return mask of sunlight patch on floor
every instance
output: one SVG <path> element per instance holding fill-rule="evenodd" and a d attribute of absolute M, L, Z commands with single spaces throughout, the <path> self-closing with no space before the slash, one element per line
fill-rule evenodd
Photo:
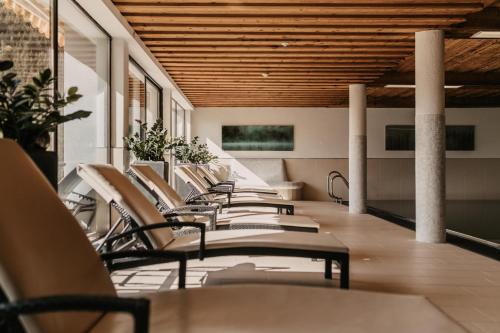
<path fill-rule="evenodd" d="M 334 266 L 333 271 L 334 276 L 333 281 L 325 280 L 323 276 L 324 266 L 324 261 L 305 258 L 300 258 L 245 256 L 227 256 L 229 257 L 209 258 L 202 261 L 196 260 L 189 261 L 186 282 L 187 288 L 195 288 L 210 285 L 237 283 L 290 283 L 299 285 L 326 286 L 338 287 L 338 281 L 339 269 Z M 113 272 L 112 279 L 117 289 L 120 294 L 127 294 L 143 292 L 153 292 L 164 290 L 177 289 L 178 279 L 178 263 L 166 263 Z"/>

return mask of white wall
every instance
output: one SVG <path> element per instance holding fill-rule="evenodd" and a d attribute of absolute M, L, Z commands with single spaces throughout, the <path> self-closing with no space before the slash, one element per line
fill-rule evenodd
<path fill-rule="evenodd" d="M 252 158 L 274 157 L 289 158 L 347 158 L 348 122 L 348 110 L 343 108 L 198 108 L 192 115 L 192 135 L 200 137 L 202 141 L 206 141 L 210 144 L 213 151 L 221 157 Z M 254 151 L 244 152 L 232 151 L 229 155 L 221 150 L 221 131 L 222 125 L 295 125 L 295 150 L 290 152 Z M 476 125 L 476 150 L 469 152 L 448 152 L 448 157 L 465 158 L 500 158 L 500 108 L 446 109 L 447 124 Z M 385 125 L 414 124 L 414 109 L 368 109 L 368 158 L 414 158 L 414 152 L 385 151 Z"/>
<path fill-rule="evenodd" d="M 340 157 L 347 156 L 347 147 L 344 143 L 346 142 L 348 133 L 347 129 L 344 125 L 348 121 L 346 109 L 314 108 L 308 109 L 302 108 L 199 108 L 191 115 L 192 135 L 200 137 L 202 141 L 209 140 L 221 148 L 221 125 L 295 125 L 295 150 L 288 152 L 258 151 L 246 152 L 231 151 L 231 156 L 238 157 L 277 157 L 300 158 L 327 157 Z M 222 152 L 214 151 L 219 154 Z"/>

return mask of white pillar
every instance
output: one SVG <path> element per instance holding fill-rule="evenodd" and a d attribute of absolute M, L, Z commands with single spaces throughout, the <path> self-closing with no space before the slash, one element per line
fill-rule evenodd
<path fill-rule="evenodd" d="M 416 180 L 416 237 L 417 241 L 438 243 L 446 240 L 445 229 L 445 114 L 444 103 L 445 99 L 444 92 L 444 35 L 442 30 L 416 32 L 416 62 L 415 66 L 416 92 L 416 110 L 415 114 L 416 134 L 416 151 L 415 158 Z"/>
<path fill-rule="evenodd" d="M 349 212 L 355 214 L 361 214 L 366 213 L 367 197 L 367 143 L 366 124 L 367 120 L 366 105 L 366 88 L 364 84 L 353 84 L 349 86 Z"/>
<path fill-rule="evenodd" d="M 124 147 L 123 137 L 128 136 L 129 118 L 128 93 L 128 75 L 129 55 L 127 42 L 123 39 L 117 38 L 113 38 L 112 43 L 112 53 L 111 70 L 112 74 L 111 97 L 111 127 L 112 131 L 111 136 L 112 164 L 123 171 L 128 167 L 129 158 L 129 154 Z"/>

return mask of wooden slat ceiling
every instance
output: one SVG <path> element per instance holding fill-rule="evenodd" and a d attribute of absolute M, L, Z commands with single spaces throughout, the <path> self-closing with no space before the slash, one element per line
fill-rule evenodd
<path fill-rule="evenodd" d="M 125 1 L 115 0 L 115 4 L 131 25 L 195 106 L 335 106 L 346 105 L 348 83 L 374 83 L 387 72 L 398 70 L 412 70 L 409 66 L 414 50 L 414 32 L 422 30 L 437 28 L 445 29 L 465 22 L 466 16 L 483 10 L 492 1 L 470 0 L 295 0 L 129 0 Z M 458 42 L 452 41 L 447 47 L 447 57 L 464 59 L 464 53 L 474 53 L 475 45 L 465 52 Z M 382 97 L 389 98 L 394 91 L 383 93 L 384 88 L 370 88 L 371 99 L 378 105 Z M 487 46 L 484 57 L 490 56 L 497 46 Z M 399 91 L 400 97 L 405 98 L 405 91 Z M 457 67 L 463 66 L 464 61 L 458 61 Z"/>
<path fill-rule="evenodd" d="M 445 41 L 445 67 L 447 71 L 460 72 L 496 72 L 500 71 L 500 40 L 488 39 L 449 39 Z M 414 71 L 415 57 L 412 55 L 402 61 L 398 67 L 398 71 L 403 72 Z"/>

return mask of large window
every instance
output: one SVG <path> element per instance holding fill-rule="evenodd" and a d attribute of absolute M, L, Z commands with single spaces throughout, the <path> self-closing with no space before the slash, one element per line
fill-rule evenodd
<path fill-rule="evenodd" d="M 59 128 L 56 142 L 60 165 L 59 178 L 61 179 L 72 171 L 79 162 L 108 162 L 109 110 L 109 72 L 110 38 L 73 0 L 0 0 L 0 58 L 13 60 L 15 64 L 14 69 L 22 83 L 26 83 L 41 70 L 50 67 L 57 77 L 57 88 L 62 93 L 72 86 L 77 86 L 82 97 L 79 101 L 65 108 L 64 113 L 70 113 L 78 109 L 93 111 L 89 118 L 68 123 Z M 57 25 L 53 25 L 53 9 L 57 3 L 58 9 Z"/>
<path fill-rule="evenodd" d="M 140 123 L 147 123 L 149 129 L 161 116 L 161 106 L 162 92 L 158 85 L 132 60 L 129 63 L 129 77 L 128 81 L 129 91 L 129 135 L 140 131 Z"/>
<path fill-rule="evenodd" d="M 129 103 L 129 113 L 130 120 L 129 122 L 130 126 L 129 135 L 140 131 L 140 123 L 146 122 L 145 102 L 145 78 L 143 74 L 133 63 L 129 63 L 129 76 L 128 81 Z"/>
<path fill-rule="evenodd" d="M 64 113 L 70 113 L 80 109 L 92 111 L 91 117 L 67 123 L 59 128 L 59 160 L 63 163 L 64 175 L 70 173 L 78 163 L 105 163 L 109 161 L 109 110 L 110 37 L 77 5 L 71 0 L 58 0 L 59 8 L 59 26 L 58 87 L 61 93 L 73 86 L 77 86 L 82 97 L 79 101 L 65 108 Z"/>
<path fill-rule="evenodd" d="M 185 136 L 186 134 L 186 112 L 184 108 L 178 103 L 177 103 L 173 98 L 171 102 L 172 104 L 172 117 L 171 121 L 172 136 Z"/>

